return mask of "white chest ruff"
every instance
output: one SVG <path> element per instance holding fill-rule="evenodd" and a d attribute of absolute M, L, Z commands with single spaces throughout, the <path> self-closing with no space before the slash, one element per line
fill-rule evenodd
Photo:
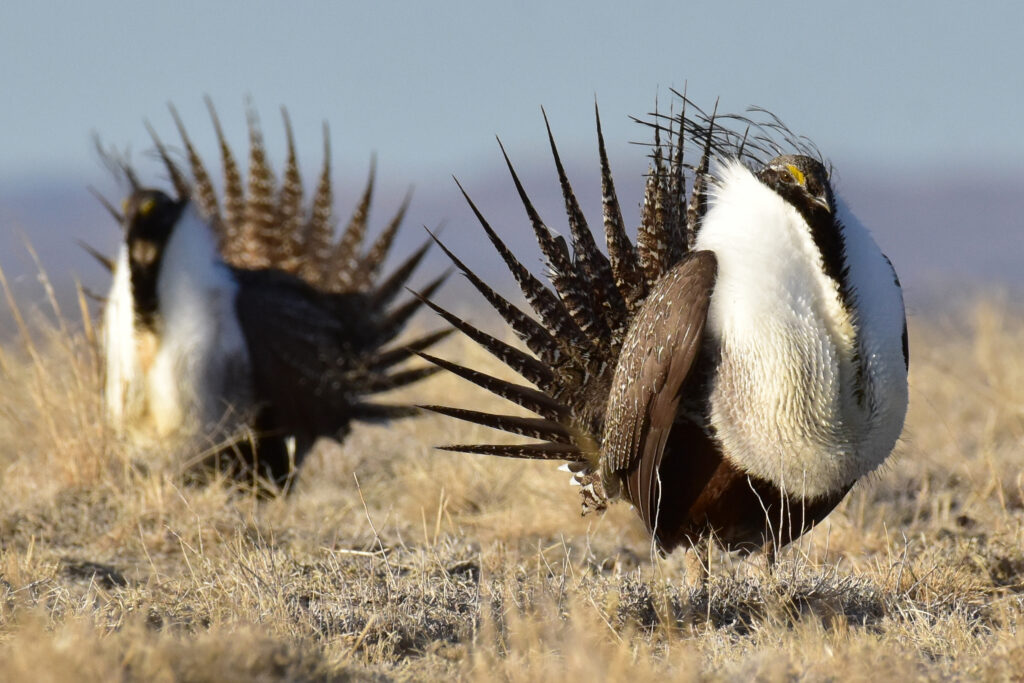
<path fill-rule="evenodd" d="M 251 399 L 247 349 L 234 309 L 237 285 L 220 259 L 210 229 L 189 206 L 166 245 L 157 282 L 157 299 L 159 303 L 159 334 L 139 329 L 121 299 L 130 298 L 126 259 L 115 271 L 112 298 L 118 294 L 118 308 L 109 307 L 105 319 L 107 411 L 115 425 L 143 436 L 162 438 L 179 433 L 200 433 L 212 438 L 231 430 L 235 424 L 224 416 L 248 410 Z"/>
<path fill-rule="evenodd" d="M 103 312 L 104 380 L 104 405 L 109 419 L 116 430 L 121 431 L 134 419 L 130 414 L 131 406 L 140 404 L 136 396 L 140 390 L 141 372 L 138 361 L 135 343 L 134 318 L 128 262 L 127 249 L 123 244 L 117 257 L 112 275 L 112 283 Z"/>
<path fill-rule="evenodd" d="M 800 214 L 739 164 L 729 164 L 721 172 L 722 183 L 703 224 L 696 248 L 714 251 L 718 260 L 718 276 L 710 304 L 707 333 L 722 353 L 710 395 L 710 420 L 725 457 L 743 470 L 775 484 L 790 495 L 811 500 L 839 490 L 877 468 L 890 453 L 902 429 L 907 403 L 906 371 L 902 354 L 903 302 L 887 261 L 866 231 L 844 208 L 841 212 L 850 282 L 855 283 L 852 311 L 843 306 L 835 282 L 824 274 L 820 254 Z"/>

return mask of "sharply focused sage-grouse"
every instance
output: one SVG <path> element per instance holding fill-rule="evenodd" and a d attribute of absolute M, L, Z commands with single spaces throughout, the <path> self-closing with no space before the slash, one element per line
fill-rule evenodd
<path fill-rule="evenodd" d="M 249 166 L 247 188 L 211 105 L 223 166 L 223 195 L 219 198 L 204 164 L 172 108 L 189 170 L 187 174 L 150 129 L 177 196 L 141 187 L 134 172 L 125 163 L 122 168 L 133 189 L 120 212 L 113 210 L 124 227 L 124 241 L 112 266 L 113 281 L 104 312 L 105 407 L 115 427 L 133 434 L 161 438 L 187 433 L 212 454 L 203 464 L 215 464 L 238 476 L 258 475 L 285 487 L 320 436 L 343 440 L 353 420 L 379 421 L 412 415 L 416 408 L 372 402 L 369 396 L 418 381 L 436 369 L 431 366 L 394 369 L 409 357 L 439 340 L 446 332 L 432 333 L 403 345 L 390 345 L 422 303 L 416 299 L 389 307 L 423 257 L 428 243 L 416 250 L 386 278 L 379 275 L 406 209 L 407 200 L 369 248 L 364 246 L 375 171 L 346 227 L 336 238 L 329 146 L 325 127 L 324 161 L 317 186 L 307 207 L 289 120 L 284 113 L 288 155 L 280 181 L 270 169 L 257 120 L 249 113 Z M 425 286 L 431 293 L 442 283 L 443 276 Z"/>
<path fill-rule="evenodd" d="M 879 467 L 892 450 L 902 430 L 908 399 L 906 326 L 900 286 L 890 262 L 831 187 L 829 170 L 815 148 L 761 109 L 754 117 L 706 115 L 684 99 L 682 116 L 654 116 L 655 142 L 635 246 L 627 236 L 597 118 L 607 256 L 597 247 L 565 173 L 548 126 L 548 136 L 567 211 L 572 246 L 542 223 L 508 159 L 504 156 L 546 262 L 553 290 L 540 281 L 510 252 L 471 200 L 467 201 L 534 311 L 530 316 L 497 294 L 448 249 L 444 249 L 532 353 L 523 352 L 431 303 L 431 307 L 534 386 L 520 385 L 425 354 L 426 359 L 538 415 L 534 417 L 491 414 L 458 407 L 428 406 L 435 412 L 539 440 L 519 445 L 452 445 L 444 448 L 469 453 L 566 461 L 581 489 L 584 512 L 603 509 L 609 499 L 623 498 L 631 503 L 663 552 L 713 537 L 728 548 L 744 550 L 785 545 L 826 516 L 858 480 Z M 684 163 L 684 152 L 693 147 L 699 161 L 695 167 Z"/>

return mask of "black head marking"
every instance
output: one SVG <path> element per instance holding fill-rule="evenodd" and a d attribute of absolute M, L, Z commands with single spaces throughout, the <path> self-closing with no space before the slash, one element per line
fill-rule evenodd
<path fill-rule="evenodd" d="M 123 205 L 124 227 L 135 312 L 139 322 L 150 329 L 155 326 L 157 307 L 157 281 L 165 248 L 175 225 L 179 219 L 186 202 L 174 200 L 158 190 L 138 189 L 126 198 Z"/>
<path fill-rule="evenodd" d="M 840 224 L 835 215 L 835 198 L 829 179 L 828 171 L 820 161 L 804 155 L 782 155 L 770 160 L 757 174 L 758 178 L 797 210 L 808 224 L 815 243 L 821 255 L 825 273 L 838 284 L 844 304 L 849 293 L 846 281 L 845 246 Z"/>
<path fill-rule="evenodd" d="M 851 314 L 854 327 L 858 325 L 853 287 L 849 281 L 846 260 L 846 247 L 841 223 L 836 216 L 835 198 L 825 166 L 815 158 L 799 155 L 782 155 L 771 160 L 758 174 L 759 179 L 771 188 L 798 211 L 808 224 L 812 238 L 821 257 L 824 273 L 836 283 L 840 300 L 845 310 Z M 854 353 L 854 362 L 857 369 L 854 394 L 862 405 L 868 393 L 866 385 L 868 378 L 859 345 L 861 339 L 857 334 L 858 345 Z"/>
<path fill-rule="evenodd" d="M 823 164 L 817 160 L 803 155 L 782 155 L 771 159 L 757 175 L 762 181 L 793 204 L 805 217 L 810 223 L 812 217 L 823 211 L 828 214 L 834 214 L 835 202 L 827 170 Z"/>

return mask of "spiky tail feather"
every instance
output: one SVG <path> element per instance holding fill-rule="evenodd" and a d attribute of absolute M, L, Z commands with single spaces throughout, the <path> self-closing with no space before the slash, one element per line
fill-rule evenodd
<path fill-rule="evenodd" d="M 217 233 L 222 258 L 240 274 L 255 269 L 280 270 L 298 277 L 320 292 L 359 296 L 366 302 L 357 320 L 343 320 L 344 325 L 362 327 L 360 334 L 372 341 L 350 357 L 338 359 L 339 372 L 344 376 L 351 418 L 376 421 L 408 416 L 418 411 L 411 406 L 371 403 L 366 397 L 410 384 L 437 372 L 436 366 L 404 367 L 406 361 L 444 339 L 453 329 L 430 333 L 403 344 L 394 343 L 409 320 L 424 304 L 418 297 L 392 304 L 418 267 L 430 245 L 429 239 L 387 275 L 380 274 L 407 210 L 412 193 L 407 193 L 394 215 L 370 245 L 364 248 L 376 171 L 372 162 L 366 186 L 346 228 L 335 237 L 329 137 L 325 123 L 323 164 L 307 207 L 290 118 L 282 107 L 287 149 L 283 171 L 278 178 L 270 165 L 258 119 L 251 104 L 247 106 L 249 153 L 247 178 L 243 176 L 211 101 L 206 98 L 221 157 L 224 189 L 220 198 L 204 161 L 196 149 L 175 107 L 169 107 L 184 152 L 176 158 L 148 123 L 147 128 L 179 200 L 192 199 Z M 141 186 L 131 166 L 123 159 L 99 149 L 116 173 L 137 189 Z M 424 294 L 433 295 L 449 275 L 445 272 L 424 286 Z M 84 243 L 82 247 L 109 270 L 114 264 Z M 120 223 L 125 220 L 113 205 L 101 198 L 111 215 Z"/>
<path fill-rule="evenodd" d="M 247 107 L 249 143 L 248 181 L 244 181 L 211 100 L 206 100 L 221 153 L 225 191 L 223 212 L 204 162 L 195 149 L 175 108 L 170 108 L 187 160 L 192 182 L 167 152 L 152 127 L 148 128 L 179 197 L 195 198 L 204 214 L 220 231 L 222 255 L 227 263 L 240 268 L 273 268 L 296 274 L 320 291 L 367 294 L 372 311 L 383 311 L 407 283 L 429 249 L 429 241 L 416 250 L 389 275 L 379 280 L 381 266 L 387 257 L 409 205 L 411 193 L 407 193 L 393 217 L 368 249 L 363 249 L 376 175 L 376 164 L 372 160 L 365 189 L 345 229 L 335 238 L 329 138 L 328 128 L 324 125 L 324 157 L 316 188 L 306 211 L 301 207 L 305 191 L 300 173 L 292 127 L 286 108 L 281 108 L 286 137 L 286 162 L 279 182 L 269 164 L 258 117 L 250 102 Z M 397 337 L 408 320 L 421 308 L 422 302 L 415 297 L 378 316 L 376 337 L 382 347 Z M 406 385 L 405 375 L 390 378 L 371 372 L 365 375 L 368 393 L 381 387 Z M 426 285 L 424 291 L 429 297 L 444 283 L 446 273 Z M 379 371 L 396 363 L 381 364 L 375 354 L 367 360 L 367 366 Z M 378 352 L 394 358 L 412 355 L 399 347 Z M 424 350 L 423 339 L 410 343 L 413 350 Z M 427 335 L 433 344 L 444 336 Z"/>
<path fill-rule="evenodd" d="M 445 406 L 423 406 L 433 412 L 537 440 L 533 442 L 509 445 L 467 444 L 444 446 L 444 450 L 522 458 L 570 461 L 576 482 L 582 485 L 584 511 L 603 508 L 606 494 L 597 468 L 606 402 L 620 349 L 634 315 L 653 284 L 688 253 L 706 207 L 705 201 L 686 202 L 686 175 L 694 175 L 694 185 L 705 188 L 712 145 L 704 145 L 701 161 L 695 172 L 687 173 L 683 160 L 684 115 L 669 127 L 665 145 L 660 138 L 667 131 L 656 124 L 654 150 L 643 203 L 643 216 L 636 245 L 627 236 L 605 147 L 596 103 L 595 114 L 601 171 L 603 219 L 607 256 L 598 248 L 563 167 L 546 114 L 545 124 L 570 227 L 571 247 L 548 229 L 530 200 L 503 145 L 503 155 L 550 273 L 551 288 L 532 275 L 497 235 L 460 183 L 459 187 L 476 218 L 515 279 L 530 306 L 529 314 L 499 295 L 437 238 L 438 244 L 531 352 L 527 353 L 505 343 L 428 300 L 427 305 L 534 386 L 522 386 L 421 352 L 425 359 L 484 388 L 539 416 L 527 417 L 490 413 Z"/>
<path fill-rule="evenodd" d="M 336 237 L 328 128 L 324 125 L 324 157 L 317 184 L 307 210 L 301 206 L 305 191 L 299 169 L 292 127 L 286 110 L 282 109 L 287 148 L 285 166 L 280 181 L 270 167 L 258 118 L 250 103 L 247 113 L 249 141 L 248 179 L 244 180 L 211 101 L 206 99 L 221 154 L 225 198 L 220 202 L 205 164 L 196 150 L 176 110 L 171 108 L 191 175 L 191 181 L 170 155 L 152 127 L 147 127 L 179 197 L 194 199 L 204 215 L 219 231 L 222 255 L 227 263 L 240 268 L 274 268 L 297 274 L 321 291 L 354 292 L 372 290 L 379 269 L 386 257 L 408 206 L 408 194 L 373 246 L 363 248 L 376 174 L 375 163 L 371 162 L 367 185 L 345 229 Z"/>

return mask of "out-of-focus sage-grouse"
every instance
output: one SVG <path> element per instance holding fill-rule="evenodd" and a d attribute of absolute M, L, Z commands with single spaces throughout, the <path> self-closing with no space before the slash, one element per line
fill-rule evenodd
<path fill-rule="evenodd" d="M 609 499 L 624 498 L 632 504 L 663 552 L 712 536 L 728 548 L 744 550 L 787 544 L 826 516 L 858 480 L 879 467 L 892 450 L 902 430 L 908 400 L 906 327 L 900 285 L 889 261 L 830 185 L 830 171 L 812 145 L 794 136 L 767 111 L 748 116 L 709 117 L 685 100 L 682 116 L 654 116 L 655 142 L 635 245 L 627 236 L 597 119 L 607 256 L 597 247 L 564 172 L 549 127 L 548 135 L 567 211 L 572 246 L 545 226 L 505 157 L 548 267 L 553 290 L 537 279 L 505 245 L 466 195 L 473 211 L 522 290 L 535 315 L 526 314 L 498 295 L 449 250 L 445 250 L 533 354 L 518 350 L 431 303 L 442 316 L 535 386 L 512 383 L 427 355 L 429 360 L 535 413 L 537 417 L 498 415 L 454 407 L 429 406 L 439 413 L 535 439 L 522 445 L 453 445 L 446 449 L 471 453 L 566 461 L 582 491 L 584 511 L 604 508 Z M 684 163 L 684 150 L 694 150 L 696 167 Z"/>
<path fill-rule="evenodd" d="M 307 208 L 288 116 L 284 115 L 288 154 L 280 180 L 270 169 L 256 117 L 249 113 L 250 150 L 247 188 L 211 106 L 224 169 L 223 194 L 219 198 L 205 166 L 173 109 L 189 171 L 184 170 L 150 129 L 174 188 L 175 197 L 141 186 L 127 163 L 121 166 L 133 190 L 117 214 L 124 231 L 124 240 L 113 266 L 113 281 L 104 312 L 105 406 L 114 426 L 132 435 L 160 439 L 184 434 L 209 455 L 201 464 L 215 464 L 238 476 L 258 475 L 285 487 L 319 436 L 343 439 L 353 420 L 381 421 L 413 414 L 415 407 L 375 403 L 368 396 L 412 383 L 437 369 L 430 366 L 395 369 L 412 355 L 439 340 L 445 332 L 430 334 L 402 346 L 389 346 L 421 303 L 417 299 L 389 308 L 429 246 L 418 248 L 386 278 L 379 274 L 406 209 L 406 202 L 371 245 L 364 247 L 374 171 L 346 227 L 336 238 L 328 138 L 325 130 L 323 168 Z M 425 286 L 434 292 L 443 276 Z"/>

